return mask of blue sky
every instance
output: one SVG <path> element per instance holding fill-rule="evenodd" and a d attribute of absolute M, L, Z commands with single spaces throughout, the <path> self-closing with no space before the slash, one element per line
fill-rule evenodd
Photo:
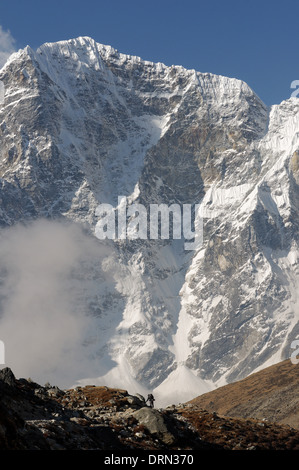
<path fill-rule="evenodd" d="M 111 45 L 121 52 L 139 56 L 144 59 L 171 65 L 180 65 L 202 72 L 209 72 L 241 79 L 248 83 L 267 105 L 276 104 L 290 97 L 292 91 L 290 85 L 293 80 L 299 80 L 299 0 L 258 0 L 225 0 L 186 0 L 182 1 L 154 0 L 147 2 L 132 0 L 99 1 L 93 0 L 49 0 L 45 3 L 38 0 L 0 0 L 0 50 L 12 48 L 18 49 L 29 45 L 35 49 L 44 42 L 50 42 L 82 36 L 89 36 L 101 43 Z"/>

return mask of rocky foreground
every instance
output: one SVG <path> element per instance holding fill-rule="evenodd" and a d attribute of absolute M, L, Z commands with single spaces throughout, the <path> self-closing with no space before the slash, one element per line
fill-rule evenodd
<path fill-rule="evenodd" d="M 141 395 L 131 395 L 125 390 L 90 385 L 68 390 L 62 390 L 49 384 L 42 386 L 29 379 L 16 379 L 10 368 L 5 368 L 0 371 L 0 450 L 105 450 L 118 452 L 130 450 L 149 450 L 154 451 L 179 450 L 299 450 L 299 431 L 289 426 L 278 425 L 262 420 L 225 417 L 205 410 L 194 404 L 180 404 L 161 409 L 149 408 Z"/>

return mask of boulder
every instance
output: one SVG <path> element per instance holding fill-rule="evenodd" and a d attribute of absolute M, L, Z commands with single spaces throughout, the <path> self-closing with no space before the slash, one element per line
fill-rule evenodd
<path fill-rule="evenodd" d="M 4 382 L 7 385 L 11 387 L 14 387 L 16 384 L 16 380 L 14 375 L 10 368 L 6 367 L 0 370 L 0 381 Z"/>
<path fill-rule="evenodd" d="M 132 395 L 128 395 L 126 398 L 127 401 L 131 408 L 140 408 L 145 406 L 145 401 L 144 399 L 142 400 L 143 397 L 139 398 L 136 394 L 136 396 Z"/>
<path fill-rule="evenodd" d="M 163 417 L 159 411 L 148 407 L 143 407 L 133 413 L 134 418 L 139 422 L 137 423 L 144 425 L 149 432 L 161 440 L 166 444 L 170 445 L 174 443 L 175 438 L 169 431 L 166 425 L 165 421 Z"/>

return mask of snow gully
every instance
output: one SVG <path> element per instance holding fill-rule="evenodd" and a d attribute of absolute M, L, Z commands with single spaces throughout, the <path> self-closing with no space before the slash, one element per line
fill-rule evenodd
<path fill-rule="evenodd" d="M 200 215 L 200 204 L 184 204 L 182 205 L 174 203 L 169 206 L 166 204 L 149 204 L 149 214 L 146 207 L 138 202 L 128 205 L 126 196 L 118 196 L 118 205 L 115 209 L 111 204 L 102 203 L 97 208 L 95 214 L 99 219 L 95 228 L 95 233 L 96 237 L 102 240 L 106 238 L 123 240 L 124 239 L 149 239 L 156 240 L 179 239 L 183 238 L 190 241 L 184 243 L 185 250 L 196 250 L 201 247 L 203 240 L 203 219 Z"/>

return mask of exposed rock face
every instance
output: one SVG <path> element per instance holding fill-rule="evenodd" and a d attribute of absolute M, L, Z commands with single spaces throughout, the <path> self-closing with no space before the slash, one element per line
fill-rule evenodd
<path fill-rule="evenodd" d="M 52 44 L 44 44 L 36 52 L 28 47 L 13 56 L 0 73 L 6 89 L 5 102 L 0 111 L 1 147 L 1 206 L 0 221 L 3 227 L 38 218 L 60 218 L 83 224 L 93 234 L 97 222 L 96 209 L 101 202 L 117 206 L 119 196 L 126 196 L 129 204 L 141 203 L 147 208 L 152 204 L 201 204 L 201 213 L 204 218 L 204 244 L 197 251 L 185 251 L 183 240 L 114 240 L 113 245 L 114 255 L 109 260 L 114 280 L 105 284 L 96 259 L 88 259 L 82 277 L 86 283 L 89 272 L 94 274 L 95 287 L 80 299 L 82 310 L 88 310 L 96 319 L 96 335 L 81 339 L 89 346 L 97 335 L 98 346 L 90 353 L 108 366 L 101 369 L 99 380 L 116 387 L 116 376 L 126 388 L 133 380 L 143 394 L 149 387 L 165 403 L 190 398 L 219 384 L 242 378 L 259 367 L 289 356 L 291 340 L 298 334 L 297 314 L 299 198 L 298 154 L 299 103 L 296 97 L 268 109 L 245 83 L 238 80 L 143 61 L 139 58 L 121 54 L 110 47 L 97 44 L 88 37 Z M 172 395 L 174 381 L 179 377 L 180 385 Z"/>

